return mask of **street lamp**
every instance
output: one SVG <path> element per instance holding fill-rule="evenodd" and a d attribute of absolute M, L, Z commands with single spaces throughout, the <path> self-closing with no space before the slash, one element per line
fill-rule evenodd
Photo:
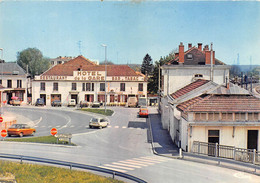
<path fill-rule="evenodd" d="M 106 87 L 107 73 L 107 45 L 103 44 L 101 46 L 105 48 L 105 114 L 106 112 L 106 105 L 107 95 L 106 91 L 107 85 Z"/>
<path fill-rule="evenodd" d="M 3 83 L 3 48 L 0 48 L 1 52 L 1 86 Z M 1 115 L 3 115 L 3 104 L 2 106 L 3 100 L 3 92 L 1 92 Z"/>

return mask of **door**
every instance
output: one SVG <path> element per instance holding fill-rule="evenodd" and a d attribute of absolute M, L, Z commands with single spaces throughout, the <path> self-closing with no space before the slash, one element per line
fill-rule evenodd
<path fill-rule="evenodd" d="M 248 130 L 248 136 L 247 145 L 247 149 L 254 149 L 258 150 L 258 130 Z"/>
<path fill-rule="evenodd" d="M 208 155 L 213 156 L 215 156 L 216 155 L 216 151 L 217 153 L 218 155 L 218 150 L 217 152 L 216 149 L 216 143 L 220 144 L 219 143 L 219 130 L 208 130 L 208 144 L 209 142 L 208 149 Z"/>
<path fill-rule="evenodd" d="M 41 97 L 44 101 L 44 105 L 46 105 L 46 94 L 40 94 L 40 99 Z"/>
<path fill-rule="evenodd" d="M 78 95 L 76 94 L 72 94 L 71 97 L 71 99 L 75 99 L 77 105 L 78 103 Z"/>

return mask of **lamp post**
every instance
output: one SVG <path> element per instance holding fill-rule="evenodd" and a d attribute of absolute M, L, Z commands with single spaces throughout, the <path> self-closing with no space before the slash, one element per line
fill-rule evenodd
<path fill-rule="evenodd" d="M 101 46 L 105 48 L 105 114 L 106 112 L 106 105 L 107 95 L 106 91 L 107 87 L 106 84 L 107 86 L 106 82 L 107 78 L 107 45 L 103 44 Z"/>
<path fill-rule="evenodd" d="M 3 83 L 3 48 L 0 48 L 1 52 L 1 86 Z M 1 92 L 1 115 L 3 115 L 3 104 L 2 106 L 3 102 L 3 92 Z"/>

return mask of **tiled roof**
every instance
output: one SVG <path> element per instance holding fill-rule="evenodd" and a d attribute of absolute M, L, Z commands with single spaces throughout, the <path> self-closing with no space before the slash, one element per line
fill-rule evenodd
<path fill-rule="evenodd" d="M 185 52 L 184 53 L 184 63 L 182 64 L 187 65 L 205 65 L 205 52 L 198 49 L 199 48 L 193 47 L 191 48 Z M 176 57 L 176 58 L 168 63 L 172 64 L 178 64 L 179 60 L 179 57 Z M 224 63 L 217 59 L 215 59 L 215 65 L 225 65 Z M 187 55 L 189 54 L 192 54 L 192 59 L 189 59 Z"/>
<path fill-rule="evenodd" d="M 76 58 L 71 60 L 66 63 L 62 64 L 59 64 L 53 67 L 41 75 L 56 76 L 73 76 L 73 71 L 81 70 L 84 71 L 105 71 L 105 65 L 97 65 L 82 56 L 80 56 Z M 137 73 L 127 65 L 107 65 L 107 76 L 144 76 L 143 74 Z"/>
<path fill-rule="evenodd" d="M 221 86 L 210 92 L 207 94 L 229 94 L 244 95 L 250 95 L 249 91 L 243 88 L 242 88 L 239 86 L 232 83 L 229 83 L 229 87 L 228 88 L 225 86 Z"/>
<path fill-rule="evenodd" d="M 190 92 L 195 89 L 209 82 L 209 80 L 197 79 L 199 80 L 197 80 L 190 84 L 178 90 L 172 94 L 170 95 L 175 99 L 176 99 L 185 94 Z"/>
<path fill-rule="evenodd" d="M 206 95 L 198 97 L 197 97 L 182 103 L 177 106 L 178 109 L 182 111 L 191 112 L 260 112 L 260 99 L 257 98 L 253 96 L 241 95 Z"/>

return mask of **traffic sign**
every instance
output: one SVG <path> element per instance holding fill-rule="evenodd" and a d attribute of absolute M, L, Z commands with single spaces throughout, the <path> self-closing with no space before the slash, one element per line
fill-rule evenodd
<path fill-rule="evenodd" d="M 7 135 L 7 131 L 6 130 L 2 130 L 1 132 L 1 136 L 4 137 L 8 136 Z"/>
<path fill-rule="evenodd" d="M 57 134 L 57 129 L 56 128 L 52 128 L 51 131 L 51 133 L 53 136 Z"/>
<path fill-rule="evenodd" d="M 0 116 L 0 122 L 3 122 L 3 117 Z"/>

